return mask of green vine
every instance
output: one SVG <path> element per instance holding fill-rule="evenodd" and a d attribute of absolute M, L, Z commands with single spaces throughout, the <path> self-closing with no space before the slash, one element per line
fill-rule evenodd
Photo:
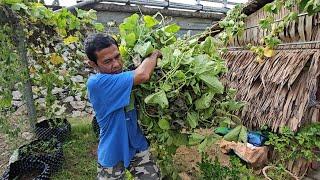
<path fill-rule="evenodd" d="M 245 29 L 245 25 L 244 20 L 247 16 L 241 12 L 243 12 L 244 5 L 237 5 L 231 10 L 227 12 L 227 16 L 221 21 L 219 23 L 220 27 L 224 29 L 224 31 L 223 32 L 219 34 L 219 38 L 224 44 L 225 46 L 233 37 L 238 36 L 242 36 L 243 33 Z"/>
<path fill-rule="evenodd" d="M 272 57 L 274 54 L 274 50 L 281 42 L 279 37 L 279 33 L 283 32 L 285 28 L 290 23 L 296 21 L 298 17 L 298 13 L 293 11 L 293 9 L 297 4 L 301 12 L 306 12 L 310 15 L 313 15 L 320 11 L 320 2 L 315 0 L 276 0 L 271 3 L 265 5 L 264 9 L 267 13 L 266 18 L 259 20 L 259 28 L 267 31 L 269 33 L 260 40 L 260 45 L 253 45 L 249 44 L 248 48 L 257 55 L 256 62 L 262 63 L 265 57 Z M 242 13 L 243 7 L 237 6 L 229 12 L 224 20 L 220 22 L 220 26 L 225 30 L 218 35 L 222 41 L 226 45 L 233 37 L 237 36 L 241 36 L 244 30 L 244 19 L 246 16 Z M 274 18 L 280 11 L 283 7 L 289 11 L 283 18 L 278 20 Z"/>
<path fill-rule="evenodd" d="M 19 20 L 19 24 L 23 29 L 26 40 L 29 71 L 34 88 L 33 93 L 38 96 L 45 96 L 45 104 L 37 104 L 38 116 L 55 117 L 58 111 L 65 109 L 52 93 L 52 90 L 58 87 L 71 89 L 70 93 L 79 93 L 85 96 L 85 86 L 72 81 L 71 77 L 77 75 L 79 71 L 84 68 L 83 60 L 85 56 L 83 52 L 82 41 L 88 32 L 103 31 L 105 27 L 100 23 L 96 23 L 96 15 L 94 10 L 86 11 L 80 9 L 76 9 L 75 15 L 66 9 L 62 9 L 57 12 L 47 8 L 43 4 L 25 0 L 2 0 L 0 3 L 0 9 L 4 9 L 9 14 L 15 17 Z M 11 92 L 14 88 L 14 85 L 21 80 L 23 74 L 18 63 L 20 62 L 16 53 L 16 45 L 14 41 L 16 37 L 16 33 L 8 17 L 7 22 L 0 29 L 1 47 L 2 52 L 0 55 L 0 72 L 4 73 L 0 80 L 2 82 L 0 90 L 1 94 L 0 101 L 0 109 L 6 108 L 11 106 L 12 97 Z M 41 87 L 45 89 L 38 89 L 35 87 Z"/>
<path fill-rule="evenodd" d="M 198 36 L 179 38 L 176 36 L 180 28 L 177 24 L 166 24 L 161 15 L 157 14 L 153 16 L 140 16 L 135 14 L 125 19 L 119 27 L 120 33 L 120 52 L 125 62 L 127 68 L 134 68 L 155 49 L 160 49 L 162 53 L 163 57 L 159 62 L 154 74 L 149 82 L 135 88 L 136 99 L 138 103 L 139 118 L 156 152 L 162 169 L 162 173 L 171 177 L 176 177 L 177 173 L 173 167 L 172 157 L 178 147 L 185 145 L 199 145 L 199 151 L 204 151 L 205 148 L 220 138 L 216 135 L 206 136 L 199 140 L 193 140 L 197 134 L 193 131 L 198 128 L 209 128 L 221 124 L 233 125 L 238 123 L 238 118 L 231 113 L 243 107 L 243 103 L 234 100 L 234 90 L 225 88 L 218 78 L 223 73 L 227 70 L 224 62 L 223 62 L 217 49 L 219 41 L 212 37 L 208 37 L 201 43 L 197 42 Z"/>

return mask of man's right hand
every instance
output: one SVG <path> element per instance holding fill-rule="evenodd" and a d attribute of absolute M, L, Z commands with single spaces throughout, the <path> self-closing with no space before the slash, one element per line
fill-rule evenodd
<path fill-rule="evenodd" d="M 146 82 L 150 79 L 154 69 L 157 63 L 157 59 L 160 58 L 162 58 L 162 53 L 158 50 L 154 50 L 151 55 L 144 60 L 134 71 L 134 85 L 142 84 L 142 83 Z"/>
<path fill-rule="evenodd" d="M 151 56 L 155 56 L 156 58 L 160 58 L 161 59 L 162 58 L 162 54 L 160 50 L 154 50 L 151 55 Z"/>

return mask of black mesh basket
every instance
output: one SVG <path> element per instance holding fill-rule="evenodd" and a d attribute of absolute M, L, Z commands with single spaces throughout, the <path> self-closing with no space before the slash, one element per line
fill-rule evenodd
<path fill-rule="evenodd" d="M 63 163 L 64 157 L 62 145 L 57 139 L 53 139 L 49 140 L 36 140 L 29 143 L 18 148 L 18 159 L 29 159 L 37 161 L 42 161 L 49 165 L 50 169 L 50 173 L 54 173 L 55 172 L 61 168 Z"/>
<path fill-rule="evenodd" d="M 48 164 L 42 161 L 29 159 L 21 159 L 10 164 L 7 169 L 2 176 L 2 180 L 23 180 L 27 179 L 40 180 L 49 180 L 50 174 L 50 168 Z"/>
<path fill-rule="evenodd" d="M 95 134 L 97 138 L 99 138 L 100 130 L 96 117 L 97 116 L 94 116 L 92 122 L 92 126 L 94 133 Z"/>
<path fill-rule="evenodd" d="M 64 142 L 71 132 L 71 126 L 69 122 L 65 119 L 55 118 L 57 119 L 52 119 L 46 120 L 36 123 L 35 132 L 39 140 L 40 139 L 44 139 L 48 140 L 55 137 L 56 138 L 61 142 Z"/>

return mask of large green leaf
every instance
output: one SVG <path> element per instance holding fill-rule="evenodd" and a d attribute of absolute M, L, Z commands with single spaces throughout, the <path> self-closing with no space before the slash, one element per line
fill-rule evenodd
<path fill-rule="evenodd" d="M 179 31 L 180 30 L 180 26 L 179 26 L 175 24 L 171 24 L 171 25 L 166 26 L 164 29 L 165 32 L 170 33 L 175 33 Z"/>
<path fill-rule="evenodd" d="M 145 57 L 149 55 L 149 54 L 153 52 L 154 49 L 150 41 L 147 42 L 143 44 L 136 44 L 134 48 L 134 51 L 138 53 L 143 57 Z"/>
<path fill-rule="evenodd" d="M 224 88 L 223 84 L 219 81 L 217 77 L 213 76 L 212 75 L 207 73 L 202 73 L 204 74 L 199 75 L 199 78 L 204 82 L 211 88 L 215 90 L 216 93 L 222 94 L 224 92 Z"/>
<path fill-rule="evenodd" d="M 121 25 L 120 23 L 120 28 L 118 29 L 123 30 L 132 30 L 136 28 L 137 28 L 137 27 L 139 16 L 138 14 L 134 14 L 124 19 L 124 21 Z"/>
<path fill-rule="evenodd" d="M 195 102 L 196 110 L 199 110 L 209 108 L 212 100 L 214 96 L 214 93 L 213 92 L 210 92 L 203 94 L 199 100 L 198 98 Z"/>
<path fill-rule="evenodd" d="M 247 128 L 245 126 L 241 125 L 238 126 L 233 129 L 227 134 L 224 137 L 225 140 L 229 141 L 242 142 L 247 143 Z"/>
<path fill-rule="evenodd" d="M 177 82 L 181 82 L 185 81 L 186 77 L 186 76 L 182 70 L 177 70 L 179 71 L 176 71 L 173 77 L 174 77 L 174 81 Z"/>
<path fill-rule="evenodd" d="M 173 52 L 173 49 L 168 46 L 167 46 L 163 48 L 162 47 L 161 52 L 163 57 L 161 61 L 158 62 L 159 66 L 161 67 L 165 67 L 169 65 L 173 58 L 172 56 Z"/>
<path fill-rule="evenodd" d="M 158 124 L 161 129 L 166 130 L 170 129 L 170 124 L 167 119 L 161 119 L 158 123 Z"/>
<path fill-rule="evenodd" d="M 198 144 L 204 140 L 205 138 L 206 137 L 202 135 L 197 133 L 192 133 L 189 137 L 189 143 L 190 145 L 194 145 Z"/>
<path fill-rule="evenodd" d="M 167 96 L 166 98 L 166 94 L 163 90 L 159 90 L 161 91 L 152 94 L 146 97 L 144 101 L 145 101 L 146 104 L 156 104 L 160 105 L 161 108 L 167 108 L 169 104 L 168 101 Z"/>
<path fill-rule="evenodd" d="M 191 85 L 193 90 L 195 94 L 200 95 L 201 95 L 201 93 L 200 88 L 198 83 L 193 84 Z"/>
<path fill-rule="evenodd" d="M 244 126 L 243 125 L 239 134 L 239 141 L 244 142 L 242 143 L 247 143 L 247 128 Z"/>
<path fill-rule="evenodd" d="M 170 91 L 172 89 L 172 85 L 169 83 L 164 83 L 160 85 L 160 88 L 166 92 Z"/>
<path fill-rule="evenodd" d="M 229 111 L 233 111 L 241 109 L 245 104 L 246 103 L 236 101 L 234 100 L 228 100 L 230 101 L 223 102 L 222 101 L 221 106 L 225 108 L 225 109 Z"/>
<path fill-rule="evenodd" d="M 238 126 L 231 130 L 229 133 L 224 136 L 224 139 L 228 141 L 233 141 L 238 142 L 240 132 L 242 127 L 240 126 L 242 125 Z"/>
<path fill-rule="evenodd" d="M 173 144 L 177 146 L 187 145 L 188 143 L 188 138 L 187 134 L 185 134 L 175 133 L 173 136 Z"/>
<path fill-rule="evenodd" d="M 205 150 L 208 146 L 208 139 L 206 138 L 199 144 L 198 149 L 199 152 L 204 152 Z"/>
<path fill-rule="evenodd" d="M 201 49 L 207 54 L 211 56 L 212 54 L 216 53 L 215 45 L 214 44 L 214 40 L 212 36 L 208 36 L 201 44 Z"/>
<path fill-rule="evenodd" d="M 130 33 L 134 33 L 137 37 L 139 35 L 139 31 L 138 26 L 139 15 L 135 14 L 132 15 L 124 19 L 124 22 L 119 25 L 119 28 L 120 34 L 123 38 L 124 37 L 128 34 Z"/>
<path fill-rule="evenodd" d="M 150 28 L 158 24 L 159 24 L 159 20 L 158 22 L 154 17 L 146 15 L 146 16 L 143 17 L 146 27 Z"/>
<path fill-rule="evenodd" d="M 218 72 L 216 70 L 216 66 L 217 64 L 213 61 L 212 60 L 210 56 L 206 54 L 201 54 L 192 58 L 192 66 L 193 64 L 191 71 L 196 74 L 201 74 L 205 73 L 208 74 L 208 71 L 211 75 L 216 76 Z"/>
<path fill-rule="evenodd" d="M 198 124 L 198 118 L 199 120 L 198 113 L 194 112 L 188 112 L 187 115 L 187 120 L 191 128 L 195 128 Z"/>
<path fill-rule="evenodd" d="M 134 33 L 130 33 L 124 36 L 125 42 L 128 47 L 133 47 L 134 46 L 137 39 L 136 38 L 135 34 Z"/>

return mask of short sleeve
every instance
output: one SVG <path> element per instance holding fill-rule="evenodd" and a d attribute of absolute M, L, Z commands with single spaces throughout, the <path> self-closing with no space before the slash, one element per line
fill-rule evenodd
<path fill-rule="evenodd" d="M 109 113 L 125 106 L 129 105 L 130 101 L 130 96 L 134 82 L 134 75 L 133 71 L 129 71 L 117 74 L 101 74 L 96 78 L 94 83 L 88 84 L 88 88 L 90 100 L 94 107 L 99 112 L 95 112 L 97 113 L 109 114 Z"/>

